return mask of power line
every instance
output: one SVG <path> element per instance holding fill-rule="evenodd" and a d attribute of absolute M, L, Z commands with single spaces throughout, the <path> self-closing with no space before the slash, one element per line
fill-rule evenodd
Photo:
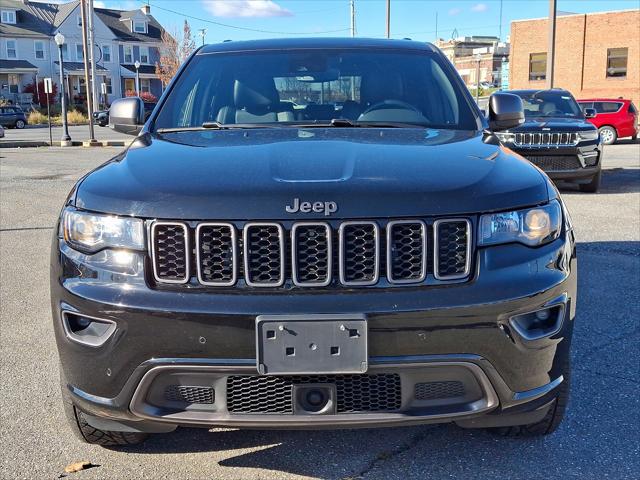
<path fill-rule="evenodd" d="M 351 29 L 346 28 L 331 30 L 308 32 L 290 32 L 274 31 L 244 27 L 222 23 L 211 20 L 193 16 L 185 14 L 181 12 L 158 6 L 156 2 L 152 6 L 157 9 L 162 10 L 177 15 L 194 20 L 219 26 L 234 29 L 254 32 L 284 35 L 308 35 L 332 33 L 343 32 L 349 31 Z M 151 4 L 145 1 L 140 3 L 147 4 Z"/>

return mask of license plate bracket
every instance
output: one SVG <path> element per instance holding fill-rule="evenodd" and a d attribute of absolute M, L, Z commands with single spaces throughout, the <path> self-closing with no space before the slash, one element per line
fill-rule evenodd
<path fill-rule="evenodd" d="M 361 374 L 366 372 L 368 367 L 367 322 L 364 315 L 347 315 L 320 314 L 316 315 L 261 315 L 256 318 L 256 345 L 257 367 L 259 373 L 264 375 L 299 374 Z"/>

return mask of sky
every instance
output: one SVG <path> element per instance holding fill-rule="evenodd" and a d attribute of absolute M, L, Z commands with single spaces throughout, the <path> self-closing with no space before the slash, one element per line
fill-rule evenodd
<path fill-rule="evenodd" d="M 350 23 L 349 0 L 103 0 L 94 0 L 96 5 L 130 10 L 147 3 L 151 5 L 151 14 L 171 32 L 181 29 L 185 17 L 196 34 L 199 29 L 206 29 L 206 43 L 213 43 L 228 39 L 237 40 L 261 38 L 307 36 L 348 36 Z M 502 40 L 508 38 L 511 20 L 547 17 L 549 0 L 391 0 L 391 36 L 395 38 L 408 38 L 421 41 L 434 41 L 437 37 L 449 39 L 457 32 L 457 36 L 484 35 L 501 36 Z M 356 35 L 363 37 L 385 37 L 386 0 L 355 0 L 356 18 Z M 558 0 L 558 12 L 583 13 L 640 8 L 640 0 Z M 502 4 L 502 23 L 499 17 Z M 196 37 L 199 44 L 202 37 Z"/>

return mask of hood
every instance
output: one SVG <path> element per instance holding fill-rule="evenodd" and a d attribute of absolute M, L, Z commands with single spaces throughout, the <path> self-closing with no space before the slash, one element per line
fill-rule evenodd
<path fill-rule="evenodd" d="M 593 130 L 596 128 L 584 119 L 577 118 L 536 117 L 538 118 L 527 118 L 523 124 L 515 128 L 508 130 L 511 132 L 521 132 L 536 131 L 534 132 L 547 131 L 543 129 L 551 129 L 548 131 L 565 132 L 569 132 L 589 130 Z"/>
<path fill-rule="evenodd" d="M 543 174 L 526 161 L 506 148 L 485 143 L 480 132 L 414 129 L 292 128 L 268 128 L 268 129 L 183 132 L 135 141 L 127 151 L 87 175 L 78 186 L 75 201 L 77 208 L 146 218 L 239 220 L 404 217 L 461 214 L 492 211 L 529 206 L 547 201 L 548 193 Z M 328 217 L 326 207 L 319 211 L 286 213 L 285 206 L 295 207 L 296 198 L 300 202 L 335 202 L 337 210 Z"/>

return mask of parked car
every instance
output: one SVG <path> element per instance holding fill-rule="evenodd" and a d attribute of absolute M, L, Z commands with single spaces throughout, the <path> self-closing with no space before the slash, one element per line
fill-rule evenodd
<path fill-rule="evenodd" d="M 109 122 L 109 109 L 94 112 L 93 115 L 94 123 L 102 127 L 108 126 Z M 157 103 L 148 102 L 144 102 L 145 120 L 146 121 L 155 107 Z"/>
<path fill-rule="evenodd" d="M 23 129 L 27 122 L 27 119 L 23 110 L 18 106 L 0 106 L 0 125 L 10 128 L 14 128 Z"/>
<path fill-rule="evenodd" d="M 4 128 L 1 124 L 0 126 L 0 138 L 4 138 L 5 134 Z"/>
<path fill-rule="evenodd" d="M 431 44 L 403 40 L 318 38 L 226 42 L 201 47 L 187 59 L 146 124 L 140 98 L 122 98 L 110 105 L 110 126 L 120 132 L 138 135 L 127 150 L 83 177 L 72 189 L 54 232 L 50 281 L 53 324 L 59 353 L 63 401 L 70 427 L 85 441 L 103 445 L 130 445 L 143 441 L 148 433 L 171 432 L 179 426 L 269 428 L 346 428 L 453 422 L 465 428 L 494 428 L 507 435 L 543 435 L 554 431 L 562 420 L 569 394 L 570 347 L 577 303 L 576 248 L 573 228 L 559 192 L 544 173 L 500 144 L 495 135 L 524 121 L 522 99 L 509 93 L 494 93 L 485 119 L 449 60 Z M 280 98 L 301 97 L 325 87 L 321 101 L 304 107 L 305 120 L 296 120 L 292 105 Z M 336 116 L 326 121 L 311 114 L 332 109 Z M 349 101 L 336 108 L 332 96 L 349 94 Z"/>
<path fill-rule="evenodd" d="M 550 90 L 513 90 L 509 92 L 519 96 L 524 103 L 525 122 L 517 127 L 499 133 L 498 136 L 503 144 L 521 155 L 543 170 L 554 180 L 575 183 L 583 192 L 595 192 L 599 189 L 601 176 L 602 148 L 597 129 L 587 119 L 596 113 L 591 110 L 582 111 L 570 92 L 560 89 Z"/>
<path fill-rule="evenodd" d="M 591 108 L 596 111 L 596 115 L 587 120 L 599 129 L 601 140 L 603 144 L 608 145 L 613 144 L 618 138 L 630 137 L 634 140 L 637 139 L 639 129 L 638 124 L 639 117 L 638 110 L 631 100 L 621 99 L 594 98 L 578 100 L 579 105 L 583 109 Z"/>

